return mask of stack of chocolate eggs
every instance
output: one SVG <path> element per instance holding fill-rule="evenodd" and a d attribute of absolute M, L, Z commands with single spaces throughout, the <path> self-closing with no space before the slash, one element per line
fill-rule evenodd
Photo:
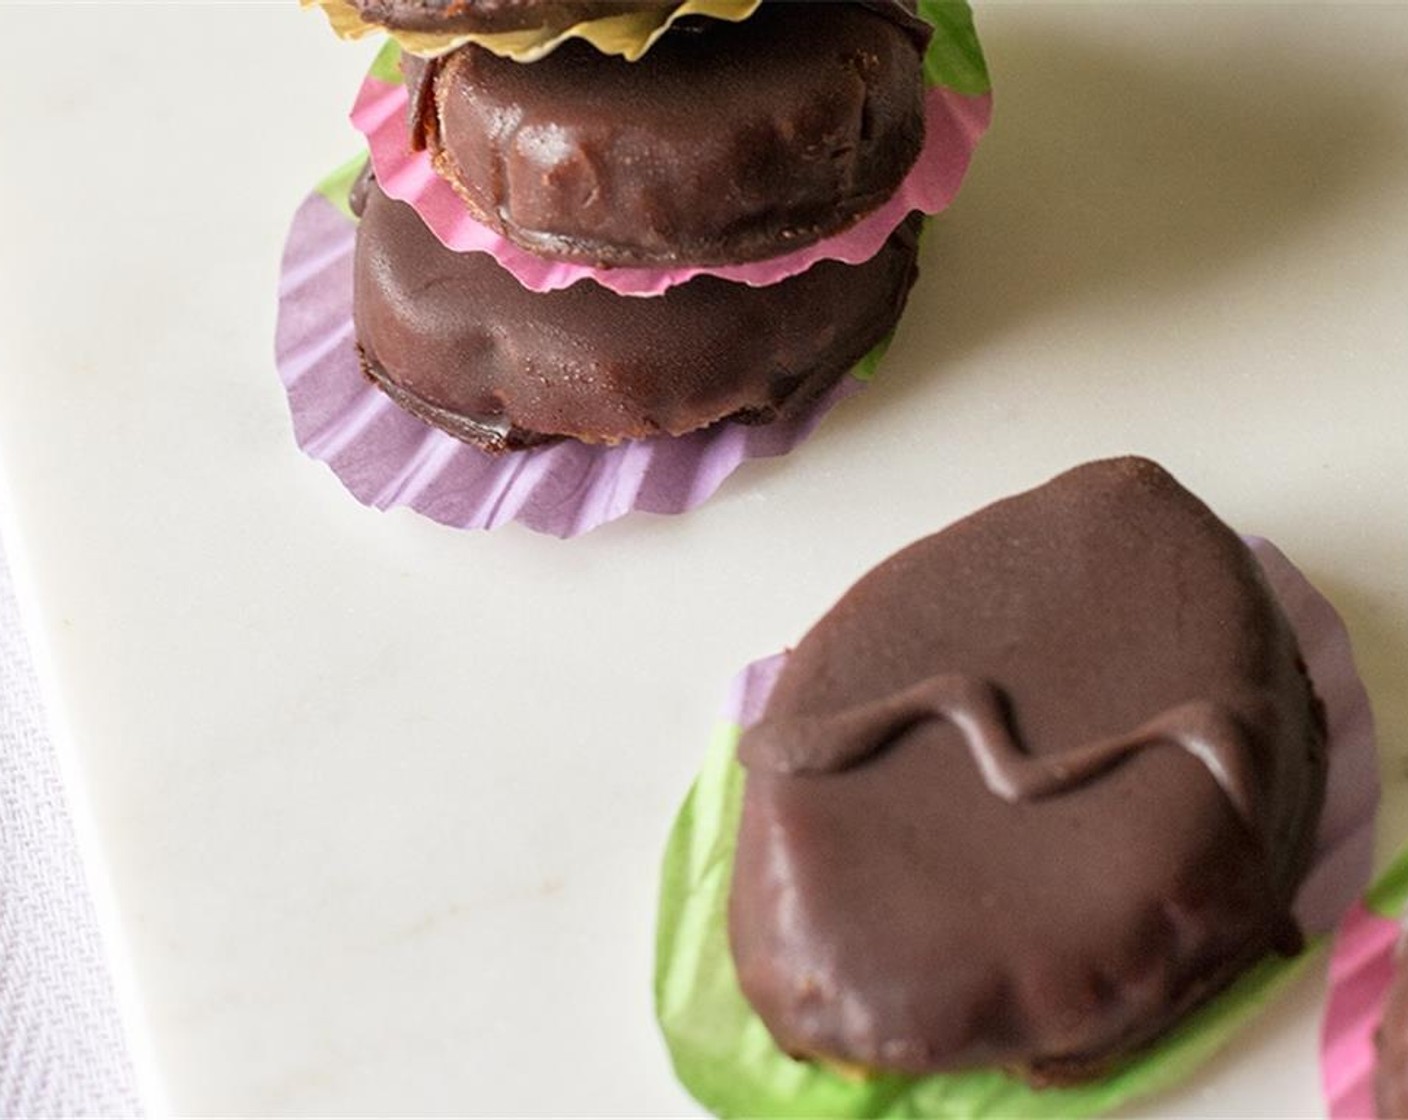
<path fill-rule="evenodd" d="M 564 437 L 597 444 L 689 432 L 724 420 L 758 424 L 793 415 L 837 382 L 895 328 L 915 277 L 920 216 L 895 202 L 926 146 L 925 56 L 934 28 L 905 0 L 799 3 L 705 0 L 624 3 L 593 0 L 318 0 L 344 33 L 385 28 L 405 49 L 393 48 L 404 95 L 372 138 L 373 161 L 352 197 L 358 215 L 354 315 L 363 369 L 401 408 L 488 452 L 520 448 Z M 417 159 L 435 183 L 413 183 Z"/>

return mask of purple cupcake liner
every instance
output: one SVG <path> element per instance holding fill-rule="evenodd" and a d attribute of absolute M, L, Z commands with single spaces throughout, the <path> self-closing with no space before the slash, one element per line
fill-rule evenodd
<path fill-rule="evenodd" d="M 660 514 L 680 514 L 708 500 L 743 461 L 786 454 L 811 434 L 831 406 L 858 391 L 884 346 L 796 418 L 759 427 L 724 422 L 681 437 L 659 437 L 602 448 L 567 440 L 537 448 L 492 455 L 459 441 L 401 410 L 363 375 L 355 343 L 352 309 L 355 222 L 324 194 L 315 192 L 298 208 L 286 245 L 281 272 L 275 358 L 287 394 L 297 444 L 311 457 L 327 464 L 358 501 L 380 510 L 404 505 L 442 524 L 461 529 L 491 529 L 515 521 L 535 531 L 569 539 L 637 510 Z"/>

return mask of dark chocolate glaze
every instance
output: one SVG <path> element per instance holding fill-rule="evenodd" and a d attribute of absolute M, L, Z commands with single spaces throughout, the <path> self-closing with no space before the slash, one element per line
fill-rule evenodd
<path fill-rule="evenodd" d="M 897 554 L 859 582 L 791 653 L 757 732 L 745 735 L 742 756 L 748 770 L 730 910 L 730 936 L 742 989 L 782 1048 L 797 1056 L 914 1074 L 976 1066 L 1004 1066 L 1039 1084 L 1090 1079 L 1158 1035 L 1267 952 L 1299 949 L 1291 905 L 1308 861 L 1326 779 L 1323 714 L 1303 671 L 1294 636 L 1244 543 L 1155 463 L 1126 458 L 1081 466 L 1038 489 L 996 504 Z"/>
<path fill-rule="evenodd" d="M 642 8 L 670 8 L 680 0 L 351 0 L 364 21 L 393 29 L 454 34 L 490 33 L 538 28 L 560 31 L 584 21 L 607 17 Z M 928 25 L 917 14 L 915 0 L 854 0 L 905 27 L 911 34 L 926 40 L 929 33 Z"/>
<path fill-rule="evenodd" d="M 1383 1017 L 1377 1032 L 1378 1061 L 1375 1072 L 1375 1091 L 1378 1117 L 1383 1120 L 1408 1117 L 1408 959 L 1400 945 L 1393 979 Z"/>
<path fill-rule="evenodd" d="M 759 424 L 793 414 L 844 375 L 896 325 L 916 273 L 918 219 L 907 221 L 872 260 L 855 267 L 828 261 L 779 284 L 757 289 L 703 276 L 650 299 L 619 296 L 588 280 L 550 294 L 529 292 L 485 253 L 456 253 L 442 246 L 408 204 L 392 201 L 374 183 L 366 187 L 355 260 L 354 319 L 366 369 L 402 406 L 460 438 L 497 451 L 563 436 L 596 443 L 688 432 L 726 418 Z"/>
<path fill-rule="evenodd" d="M 431 95 L 412 98 L 412 144 L 428 148 L 436 166 L 479 219 L 537 255 L 603 265 L 636 266 L 739 263 L 783 254 L 845 229 L 891 196 L 920 153 L 924 136 L 923 48 L 905 25 L 853 3 L 770 3 L 742 24 L 706 21 L 691 32 L 668 35 L 639 62 L 608 58 L 582 42 L 568 43 L 545 59 L 526 67 L 471 45 L 429 63 L 409 57 L 405 63 L 412 92 L 426 84 Z"/>
<path fill-rule="evenodd" d="M 492 33 L 537 28 L 563 30 L 579 22 L 619 14 L 639 7 L 668 7 L 677 0 L 351 0 L 365 21 L 398 30 L 455 33 Z"/>

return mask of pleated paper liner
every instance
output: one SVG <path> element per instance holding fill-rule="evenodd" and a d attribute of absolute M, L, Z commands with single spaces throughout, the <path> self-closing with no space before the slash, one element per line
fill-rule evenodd
<path fill-rule="evenodd" d="M 767 260 L 737 265 L 667 268 L 604 268 L 544 259 L 514 244 L 470 214 L 460 196 L 433 169 L 428 152 L 410 150 L 407 111 L 408 93 L 399 69 L 400 47 L 390 42 L 374 62 L 352 110 L 352 123 L 366 136 L 378 182 L 388 196 L 411 204 L 442 243 L 453 250 L 488 252 L 525 287 L 540 292 L 565 288 L 587 278 L 621 295 L 651 297 L 703 274 L 757 287 L 770 286 L 828 259 L 856 265 L 870 260 L 911 212 L 938 214 L 952 203 L 962 184 L 975 149 L 991 120 L 992 96 L 985 63 L 966 4 L 922 2 L 919 9 L 937 28 L 925 59 L 926 97 L 926 141 L 918 160 L 892 198 L 849 229 L 811 245 Z"/>
<path fill-rule="evenodd" d="M 1330 965 L 1329 990 L 1321 1027 L 1321 1083 L 1330 1120 L 1371 1120 L 1377 1115 L 1374 1096 L 1374 1080 L 1378 1062 L 1376 1037 L 1404 940 L 1403 912 L 1408 903 L 1408 852 L 1403 852 L 1349 912 L 1336 933 Z"/>
<path fill-rule="evenodd" d="M 835 404 L 858 391 L 873 374 L 888 343 L 882 343 L 837 384 L 793 419 L 757 426 L 723 422 L 681 437 L 660 437 L 604 447 L 569 441 L 494 456 L 461 442 L 401 410 L 363 376 L 355 344 L 352 304 L 355 223 L 347 204 L 350 186 L 364 161 L 359 159 L 328 179 L 298 210 L 285 248 L 280 285 L 275 360 L 288 397 L 296 441 L 309 456 L 327 464 L 358 501 L 381 510 L 403 505 L 446 525 L 464 529 L 491 529 L 513 521 L 557 537 L 574 537 L 636 510 L 659 514 L 680 514 L 706 501 L 745 460 L 785 455 L 805 439 Z"/>
<path fill-rule="evenodd" d="M 1273 545 L 1248 539 L 1297 634 L 1311 675 L 1327 709 L 1329 767 L 1327 795 L 1311 869 L 1297 897 L 1295 911 L 1311 945 L 1297 959 L 1266 958 L 1150 1048 L 1131 1058 L 1106 1079 L 1078 1087 L 1037 1090 L 999 1071 L 981 1070 L 916 1078 L 891 1075 L 852 1081 L 817 1065 L 791 1060 L 779 1050 L 739 990 L 728 946 L 726 915 L 744 776 L 735 756 L 740 731 L 760 718 L 786 655 L 754 663 L 735 680 L 700 774 L 682 808 L 669 838 L 663 866 L 655 980 L 657 1014 L 679 1079 L 702 1104 L 719 1116 L 859 1117 L 976 1120 L 1090 1117 L 1184 1082 L 1310 962 L 1369 877 L 1379 784 L 1371 714 L 1343 625 L 1333 609 Z"/>
<path fill-rule="evenodd" d="M 303 7 L 321 7 L 335 32 L 342 38 L 355 39 L 383 32 L 405 50 L 427 57 L 441 55 L 470 43 L 525 64 L 539 60 L 572 38 L 584 40 L 605 54 L 620 56 L 635 62 L 677 21 L 695 16 L 736 22 L 748 18 L 757 8 L 760 0 L 685 0 L 671 5 L 643 6 L 636 11 L 578 22 L 564 27 L 551 25 L 505 32 L 483 33 L 455 33 L 390 30 L 365 21 L 350 0 L 302 0 Z"/>

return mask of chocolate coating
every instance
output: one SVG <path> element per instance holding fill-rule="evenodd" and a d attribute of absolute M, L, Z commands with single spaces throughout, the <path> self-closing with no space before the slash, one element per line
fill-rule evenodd
<path fill-rule="evenodd" d="M 580 41 L 566 44 L 547 58 L 526 67 L 470 45 L 432 62 L 406 59 L 408 82 L 426 95 L 412 97 L 412 143 L 429 149 L 437 170 L 451 183 L 477 218 L 535 254 L 560 259 L 621 266 L 740 263 L 780 255 L 844 229 L 891 197 L 919 154 L 925 133 L 921 38 L 905 23 L 852 3 L 770 3 L 741 24 L 712 21 L 668 35 L 637 63 L 606 57 Z"/>
<path fill-rule="evenodd" d="M 365 21 L 398 30 L 453 33 L 491 33 L 541 28 L 561 30 L 580 22 L 618 14 L 643 7 L 668 7 L 678 0 L 351 0 Z"/>
<path fill-rule="evenodd" d="M 1268 951 L 1296 952 L 1301 942 L 1290 908 L 1308 861 L 1326 781 L 1323 714 L 1303 671 L 1294 636 L 1244 543 L 1155 463 L 1125 458 L 1082 466 L 1035 490 L 998 503 L 899 553 L 862 579 L 803 640 L 787 662 L 762 721 L 744 734 L 739 754 L 748 771 L 731 899 L 730 934 L 741 987 L 781 1047 L 797 1056 L 912 1075 L 975 1066 L 1005 1066 L 1037 1084 L 1088 1080 L 1161 1033 Z"/>
<path fill-rule="evenodd" d="M 625 298 L 587 280 L 559 292 L 530 293 L 485 253 L 456 253 L 443 247 L 408 205 L 390 200 L 373 182 L 366 190 L 355 260 L 354 319 L 366 369 L 401 405 L 454 435 L 496 451 L 563 435 L 595 443 L 687 432 L 725 418 L 759 423 L 790 415 L 843 376 L 896 325 L 916 273 L 918 219 L 900 228 L 876 257 L 858 267 L 826 262 L 776 285 L 757 289 L 703 276 L 653 298 Z"/>
<path fill-rule="evenodd" d="M 1400 946 L 1394 977 L 1377 1037 L 1378 1061 L 1375 1073 L 1375 1087 L 1377 1114 L 1380 1120 L 1408 1117 L 1408 963 Z"/>
<path fill-rule="evenodd" d="M 556 32 L 580 23 L 644 8 L 663 9 L 675 7 L 681 0 L 350 0 L 364 21 L 392 29 L 452 34 L 480 34 L 543 28 Z M 892 19 L 922 38 L 927 38 L 928 26 L 917 14 L 915 0 L 853 0 Z"/>

